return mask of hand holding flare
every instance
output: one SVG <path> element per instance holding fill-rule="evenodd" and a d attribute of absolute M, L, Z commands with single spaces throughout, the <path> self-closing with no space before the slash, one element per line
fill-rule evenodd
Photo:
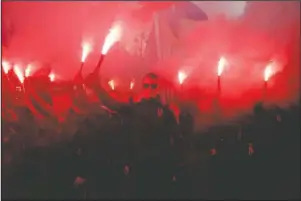
<path fill-rule="evenodd" d="M 221 95 L 221 76 L 224 70 L 226 65 L 227 65 L 227 61 L 224 57 L 220 57 L 219 62 L 218 60 L 217 71 L 217 95 L 215 101 L 216 117 L 219 120 L 221 118 L 222 112 L 221 99 L 220 101 Z"/>
<path fill-rule="evenodd" d="M 265 102 L 267 98 L 268 80 L 269 82 L 270 77 L 273 75 L 274 71 L 273 67 L 274 63 L 271 63 L 267 65 L 264 71 L 263 78 L 264 78 L 264 82 L 263 97 L 263 102 Z"/>
<path fill-rule="evenodd" d="M 221 57 L 218 63 L 217 73 L 218 77 L 217 83 L 218 97 L 221 93 L 221 76 L 227 63 L 226 59 L 223 57 Z"/>
<path fill-rule="evenodd" d="M 91 51 L 92 49 L 90 44 L 85 42 L 82 45 L 82 49 L 81 64 L 80 68 L 74 79 L 74 82 L 77 84 L 81 84 L 83 81 L 82 72 L 85 61 L 88 55 Z"/>
<path fill-rule="evenodd" d="M 106 36 L 104 44 L 101 51 L 101 56 L 97 65 L 94 71 L 94 73 L 98 73 L 104 58 L 104 57 L 112 46 L 121 39 L 122 33 L 122 28 L 120 24 L 115 24 L 109 31 L 108 35 Z"/>
<path fill-rule="evenodd" d="M 98 82 L 98 76 L 100 68 L 105 56 L 109 50 L 114 44 L 120 40 L 122 33 L 122 28 L 120 24 L 115 24 L 110 30 L 107 36 L 106 36 L 104 44 L 101 51 L 101 55 L 98 62 L 96 67 L 93 72 L 86 77 L 86 81 L 87 85 L 93 86 L 94 85 Z"/>

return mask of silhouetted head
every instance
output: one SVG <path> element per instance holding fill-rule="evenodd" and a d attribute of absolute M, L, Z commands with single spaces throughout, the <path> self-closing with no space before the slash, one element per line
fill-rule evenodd
<path fill-rule="evenodd" d="M 146 99 L 155 98 L 159 95 L 159 76 L 154 73 L 149 73 L 145 75 L 142 80 L 142 98 Z"/>

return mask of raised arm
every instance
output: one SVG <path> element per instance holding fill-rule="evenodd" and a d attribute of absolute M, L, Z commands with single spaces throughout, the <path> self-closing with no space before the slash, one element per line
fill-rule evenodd
<path fill-rule="evenodd" d="M 95 68 L 92 73 L 89 74 L 85 79 L 85 84 L 92 89 L 103 104 L 105 106 L 111 110 L 117 110 L 122 106 L 125 104 L 119 102 L 112 97 L 110 95 L 99 83 L 100 83 L 100 80 L 99 73 L 101 65 L 104 59 L 104 55 L 101 55 L 101 56 Z"/>
<path fill-rule="evenodd" d="M 126 104 L 120 102 L 116 100 L 112 97 L 110 95 L 103 87 L 99 85 L 95 85 L 93 88 L 94 91 L 98 98 L 100 99 L 104 106 L 108 107 L 110 110 L 114 110 L 114 111 L 118 110 L 123 106 Z"/>
<path fill-rule="evenodd" d="M 110 95 L 99 83 L 99 81 L 98 76 L 97 76 L 93 73 L 92 73 L 85 79 L 85 83 L 87 87 L 91 88 L 102 103 L 105 106 L 111 110 L 117 110 L 124 104 L 119 102 L 112 97 Z"/>

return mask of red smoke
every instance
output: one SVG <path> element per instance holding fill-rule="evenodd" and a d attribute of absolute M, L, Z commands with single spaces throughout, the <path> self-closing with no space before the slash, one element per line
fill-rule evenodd
<path fill-rule="evenodd" d="M 128 90 L 130 81 L 135 78 L 135 90 L 139 91 L 140 81 L 143 74 L 153 70 L 178 87 L 178 72 L 183 71 L 187 76 L 183 85 L 184 97 L 199 108 L 202 115 L 197 117 L 202 121 L 208 120 L 213 113 L 213 104 L 217 82 L 217 69 L 220 58 L 224 57 L 228 64 L 223 68 L 221 79 L 221 104 L 224 116 L 236 116 L 246 111 L 250 111 L 252 105 L 257 101 L 262 99 L 263 77 L 266 66 L 273 60 L 277 65 L 277 72 L 274 72 L 268 81 L 268 102 L 284 105 L 295 100 L 299 97 L 300 53 L 300 2 L 284 1 L 280 2 L 251 2 L 240 19 L 229 19 L 225 17 L 212 17 L 208 21 L 195 24 L 191 23 L 191 27 L 184 31 L 187 34 L 178 40 L 174 39 L 168 31 L 168 24 L 163 18 L 160 22 L 162 34 L 166 34 L 173 44 L 174 52 L 169 55 L 165 55 L 163 61 L 158 62 L 157 69 L 154 65 L 150 67 L 147 59 L 136 56 L 132 56 L 122 47 L 122 43 L 129 42 L 124 38 L 113 46 L 107 56 L 101 70 L 102 75 L 110 80 L 117 77 L 118 85 L 115 91 L 123 89 Z M 81 46 L 83 41 L 93 41 L 93 50 L 85 60 L 84 76 L 95 67 L 106 35 L 113 22 L 117 20 L 123 20 L 115 13 L 137 14 L 146 15 L 144 24 L 151 19 L 153 13 L 171 6 L 172 2 L 161 3 L 157 2 L 142 2 L 142 7 L 135 6 L 130 2 L 23 2 L 2 2 L 3 18 L 8 19 L 13 25 L 14 29 L 9 46 L 5 54 L 5 59 L 24 66 L 34 62 L 37 69 L 46 63 L 50 64 L 54 73 L 67 80 L 73 78 L 80 64 L 82 50 Z M 166 47 L 163 52 L 170 52 L 171 47 Z M 129 18 L 127 23 L 136 24 Z M 126 34 L 131 34 L 130 28 Z M 138 31 L 132 30 L 133 34 Z"/>

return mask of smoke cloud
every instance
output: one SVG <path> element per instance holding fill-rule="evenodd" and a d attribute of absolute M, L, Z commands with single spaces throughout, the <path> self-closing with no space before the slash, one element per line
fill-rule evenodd
<path fill-rule="evenodd" d="M 229 63 L 222 76 L 222 95 L 225 99 L 223 108 L 231 108 L 226 111 L 230 116 L 237 115 L 241 109 L 250 110 L 255 101 L 259 99 L 263 83 L 263 72 L 264 68 L 270 60 L 275 60 L 278 64 L 277 72 L 269 84 L 271 93 L 270 98 L 273 102 L 282 105 L 297 99 L 299 90 L 300 52 L 299 40 L 300 32 L 300 1 L 238 2 L 206 2 L 193 2 L 205 11 L 209 17 L 208 21 L 190 24 L 185 32 L 179 40 L 172 39 L 177 51 L 165 57 L 163 61 L 153 68 L 176 85 L 177 73 L 181 69 L 190 72 L 186 87 L 193 90 L 188 93 L 196 93 L 193 89 L 195 85 L 201 87 L 203 95 L 210 97 L 215 93 L 216 83 L 216 71 L 218 59 L 223 55 Z M 81 55 L 81 44 L 85 41 L 92 42 L 93 50 L 86 60 L 84 74 L 89 73 L 96 65 L 104 39 L 112 23 L 118 20 L 123 20 L 126 25 L 126 30 L 122 40 L 111 49 L 104 63 L 102 72 L 108 80 L 112 78 L 129 80 L 133 78 L 139 79 L 146 72 L 150 71 L 152 67 L 144 67 L 137 53 L 136 42 L 138 36 L 145 32 L 148 37 L 153 26 L 152 14 L 171 7 L 173 2 L 159 5 L 155 2 L 146 5 L 135 2 L 39 2 L 6 1 L 2 3 L 3 19 L 13 30 L 8 49 L 3 56 L 16 63 L 20 63 L 23 67 L 28 63 L 34 63 L 38 66 L 42 66 L 46 63 L 50 64 L 57 75 L 63 79 L 72 79 L 80 65 Z M 212 111 L 210 98 L 204 98 L 198 102 L 199 109 Z M 167 34 L 169 39 L 172 38 L 167 31 L 161 31 Z M 233 108 L 241 103 L 241 108 Z M 164 24 L 164 18 L 160 24 Z M 143 7 L 143 12 L 139 11 Z"/>

